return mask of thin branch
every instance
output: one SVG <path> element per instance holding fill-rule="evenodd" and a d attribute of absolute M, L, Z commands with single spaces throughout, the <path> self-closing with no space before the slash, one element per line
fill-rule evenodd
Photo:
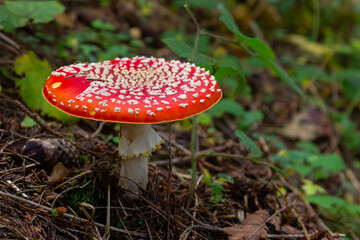
<path fill-rule="evenodd" d="M 38 116 L 38 115 L 32 112 L 19 101 L 17 100 L 15 100 L 16 105 L 26 114 L 36 122 L 38 123 L 40 127 L 56 136 L 61 137 L 63 136 L 58 132 L 52 129 L 44 123 L 41 120 Z"/>
<path fill-rule="evenodd" d="M 242 48 L 245 52 L 251 56 L 255 56 L 259 54 L 258 53 L 253 51 L 240 41 L 229 38 L 228 38 L 215 34 L 202 30 L 201 33 L 201 35 L 205 35 L 213 38 L 218 39 L 222 41 L 237 45 L 238 46 Z"/>
<path fill-rule="evenodd" d="M 204 228 L 208 229 L 209 230 L 214 231 L 223 232 L 223 229 L 215 226 L 212 226 L 208 224 L 202 222 L 197 219 L 193 216 L 183 207 L 180 208 L 187 214 L 185 215 L 187 215 L 194 221 Z"/>
<path fill-rule="evenodd" d="M 50 213 L 52 209 L 43 205 L 39 204 L 23 198 L 1 191 L 0 192 L 0 197 L 2 195 L 17 201 L 13 201 L 16 203 L 20 202 L 31 205 L 31 206 L 40 208 Z M 136 236 L 146 238 L 147 234 L 131 231 L 126 231 L 126 230 L 110 226 L 110 230 L 117 232 L 124 233 L 124 234 L 129 233 L 134 236 Z M 84 223 L 89 223 L 88 219 L 81 218 L 67 213 L 65 213 L 61 216 L 64 217 Z M 100 223 L 95 222 L 95 225 L 104 229 L 105 229 L 106 226 Z M 37 210 L 33 208 L 31 208 L 35 211 Z"/>
<path fill-rule="evenodd" d="M 195 25 L 196 29 L 196 36 L 192 53 L 189 60 L 192 64 L 194 61 L 195 55 L 198 47 L 199 39 L 201 31 L 200 26 L 197 20 L 192 12 L 190 8 L 189 0 L 186 0 L 185 3 L 185 8 L 187 12 L 190 16 Z"/>
<path fill-rule="evenodd" d="M 170 198 L 172 182 L 172 170 L 171 145 L 171 121 L 168 125 L 169 135 L 169 143 L 168 148 L 169 148 L 168 152 L 169 156 L 168 165 L 168 181 L 167 200 L 168 204 L 167 208 L 168 212 L 167 231 L 167 239 L 170 239 L 170 234 L 171 216 L 171 209 Z"/>
<path fill-rule="evenodd" d="M 279 238 L 283 239 L 283 238 L 287 239 L 296 238 L 305 238 L 305 234 L 269 234 L 265 237 L 270 238 Z M 330 237 L 337 238 L 346 237 L 346 235 L 341 233 L 334 233 L 330 235 L 332 236 Z M 316 233 L 310 235 L 310 238 L 316 234 Z"/>
<path fill-rule="evenodd" d="M 260 230 L 272 219 L 281 212 L 292 206 L 296 204 L 296 202 L 293 202 L 287 206 L 284 207 L 277 211 L 272 215 L 262 224 L 250 235 L 244 240 L 248 240 L 250 239 Z"/>
<path fill-rule="evenodd" d="M 267 162 L 257 160 L 253 158 L 249 158 L 235 155 L 223 154 L 200 154 L 196 156 L 195 157 L 196 160 L 202 157 L 222 157 L 233 158 L 247 160 L 254 162 L 255 164 L 259 164 L 267 166 L 280 173 L 285 176 L 286 174 L 284 171 L 277 167 Z"/>

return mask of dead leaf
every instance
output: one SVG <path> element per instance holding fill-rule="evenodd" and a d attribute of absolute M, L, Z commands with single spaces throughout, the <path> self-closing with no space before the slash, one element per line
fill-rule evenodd
<path fill-rule="evenodd" d="M 284 225 L 283 227 L 282 225 L 281 231 L 287 234 L 300 234 L 301 232 L 301 231 L 289 225 Z"/>
<path fill-rule="evenodd" d="M 56 207 L 55 209 L 58 213 L 58 215 L 59 217 L 63 215 L 67 212 L 67 209 L 64 207 Z"/>
<path fill-rule="evenodd" d="M 77 19 L 77 14 L 75 12 L 71 12 L 69 13 L 64 13 L 55 15 L 55 21 L 60 24 L 61 24 L 70 28 L 74 28 L 75 24 L 75 22 Z"/>
<path fill-rule="evenodd" d="M 280 231 L 281 223 L 281 221 L 280 217 L 276 216 L 272 218 L 269 223 L 274 225 L 276 231 Z"/>
<path fill-rule="evenodd" d="M 266 238 L 267 236 L 267 228 L 266 226 L 262 227 L 258 232 L 257 230 L 270 216 L 266 210 L 259 210 L 254 213 L 247 216 L 243 224 L 237 224 L 231 227 L 223 228 L 224 232 L 229 235 L 228 239 L 231 240 L 243 240 L 245 239 L 256 231 L 257 231 L 251 239 L 252 240 L 259 240 L 262 238 Z"/>
<path fill-rule="evenodd" d="M 292 119 L 279 133 L 290 139 L 299 139 L 305 141 L 310 141 L 314 140 L 319 137 L 326 136 L 330 135 L 330 128 L 329 121 L 325 114 L 318 108 L 314 108 L 312 107 L 295 115 Z"/>
<path fill-rule="evenodd" d="M 50 177 L 48 178 L 49 182 L 54 183 L 62 181 L 67 175 L 68 177 L 69 171 L 60 161 L 59 163 L 57 163 L 53 169 Z"/>

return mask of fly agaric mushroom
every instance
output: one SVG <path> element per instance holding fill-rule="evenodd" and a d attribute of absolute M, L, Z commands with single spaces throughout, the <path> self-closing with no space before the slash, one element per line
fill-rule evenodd
<path fill-rule="evenodd" d="M 145 189 L 147 182 L 148 168 L 147 161 L 151 152 L 158 148 L 163 141 L 159 135 L 153 130 L 150 124 L 174 121 L 187 118 L 202 112 L 210 108 L 220 100 L 222 93 L 214 77 L 210 75 L 208 71 L 193 64 L 176 61 L 168 61 L 156 58 L 136 57 L 134 58 L 124 58 L 94 63 L 81 63 L 63 67 L 53 72 L 47 80 L 43 89 L 43 95 L 50 104 L 71 115 L 102 121 L 118 122 L 122 123 L 118 150 L 121 157 L 120 184 L 134 192 L 138 192 L 138 185 Z"/>

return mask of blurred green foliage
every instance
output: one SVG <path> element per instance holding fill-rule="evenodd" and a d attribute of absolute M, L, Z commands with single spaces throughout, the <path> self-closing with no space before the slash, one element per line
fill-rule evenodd
<path fill-rule="evenodd" d="M 46 60 L 40 60 L 34 52 L 30 51 L 22 56 L 16 58 L 14 66 L 15 73 L 20 76 L 24 76 L 20 79 L 16 80 L 15 84 L 19 89 L 19 93 L 25 103 L 31 110 L 36 111 L 40 111 L 42 115 L 47 115 L 56 118 L 62 122 L 70 124 L 75 123 L 78 119 L 62 112 L 59 110 L 51 106 L 43 97 L 42 93 L 42 89 L 44 85 L 46 80 L 50 75 L 52 71 L 49 62 Z"/>
<path fill-rule="evenodd" d="M 65 9 L 63 5 L 57 1 L 4 1 L 4 5 L 0 5 L 0 30 L 12 31 L 19 27 L 23 27 L 31 21 L 33 23 L 45 23 L 53 20 L 54 16 L 63 12 Z"/>

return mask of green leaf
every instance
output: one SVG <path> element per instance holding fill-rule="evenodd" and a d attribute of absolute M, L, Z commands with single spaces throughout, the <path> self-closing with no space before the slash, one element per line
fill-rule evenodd
<path fill-rule="evenodd" d="M 49 104 L 43 97 L 42 93 L 42 89 L 47 78 L 51 75 L 52 70 L 48 61 L 38 59 L 35 53 L 30 50 L 28 53 L 16 58 L 14 66 L 15 73 L 19 75 L 24 75 L 24 77 L 16 81 L 16 86 L 19 87 L 19 93 L 22 98 L 24 102 L 31 110 L 36 111 L 41 111 L 41 113 L 58 119 L 64 123 L 72 124 L 79 120 L 77 118 L 69 115 L 57 109 Z"/>
<path fill-rule="evenodd" d="M 316 184 L 309 180 L 305 179 L 302 180 L 303 184 L 301 187 L 307 196 L 309 196 L 314 195 L 318 193 L 322 193 L 322 194 L 326 193 L 326 190 L 322 187 L 321 186 Z"/>
<path fill-rule="evenodd" d="M 217 174 L 218 178 L 223 179 L 227 180 L 225 181 L 232 184 L 234 184 L 234 180 L 232 176 L 225 173 L 219 173 Z"/>
<path fill-rule="evenodd" d="M 316 154 L 320 154 L 320 151 L 317 145 L 312 142 L 308 141 L 300 141 L 296 143 L 296 145 L 298 148 L 310 153 Z"/>
<path fill-rule="evenodd" d="M 275 72 L 277 76 L 278 76 L 284 81 L 297 93 L 304 99 L 305 99 L 305 96 L 302 91 L 296 84 L 293 79 L 289 77 L 287 73 L 278 65 L 273 61 L 267 58 L 266 58 L 259 56 L 259 58 L 263 60 L 267 65 L 269 67 Z"/>
<path fill-rule="evenodd" d="M 193 48 L 183 41 L 180 40 L 175 38 L 162 38 L 162 41 L 175 53 L 179 56 L 188 59 L 190 58 L 193 50 Z M 211 61 L 209 57 L 203 54 L 196 52 L 195 55 L 194 59 L 194 63 L 199 65 L 206 66 L 212 66 L 213 64 Z"/>
<path fill-rule="evenodd" d="M 116 28 L 115 27 L 113 24 L 105 22 L 100 19 L 97 19 L 91 22 L 91 26 L 96 29 L 101 30 L 115 31 Z"/>
<path fill-rule="evenodd" d="M 207 184 L 209 185 L 211 182 L 211 176 L 209 172 L 206 168 L 203 168 L 203 172 L 204 176 L 201 181 L 202 183 Z"/>
<path fill-rule="evenodd" d="M 219 63 L 218 66 L 224 68 L 224 67 L 233 69 L 234 70 L 239 74 L 240 78 L 238 84 L 238 85 L 235 91 L 235 95 L 242 93 L 245 90 L 246 86 L 246 81 L 244 71 L 242 67 L 238 58 L 234 56 L 228 56 L 224 58 L 224 60 Z"/>
<path fill-rule="evenodd" d="M 232 99 L 228 98 L 224 98 L 215 105 L 205 113 L 209 114 L 210 116 L 221 117 L 224 113 L 228 113 L 231 114 L 235 116 L 242 116 L 244 112 L 244 110 L 242 106 L 238 103 Z"/>
<path fill-rule="evenodd" d="M 316 204 L 329 210 L 334 213 L 338 213 L 341 207 L 342 208 L 355 213 L 360 213 L 360 205 L 356 204 L 351 204 L 346 201 L 343 199 L 335 196 L 325 195 L 315 195 L 313 196 L 307 196 L 306 199 L 311 203 Z"/>
<path fill-rule="evenodd" d="M 334 153 L 330 154 L 312 155 L 307 157 L 307 161 L 311 164 L 311 166 L 314 170 L 314 177 L 317 179 L 323 179 L 335 174 L 336 174 L 346 169 L 346 165 L 341 157 Z"/>
<path fill-rule="evenodd" d="M 53 216 L 58 217 L 59 215 L 58 211 L 55 209 L 51 209 L 50 211 Z"/>
<path fill-rule="evenodd" d="M 2 87 L 0 83 L 0 93 L 2 91 Z"/>
<path fill-rule="evenodd" d="M 61 13 L 65 10 L 64 6 L 60 3 L 56 1 L 5 1 L 5 5 L 10 12 L 20 17 L 22 17 L 28 20 L 32 19 L 36 23 L 44 23 L 53 20 L 54 16 Z"/>
<path fill-rule="evenodd" d="M 239 130 L 236 130 L 235 133 L 236 136 L 239 137 L 240 141 L 244 143 L 245 147 L 249 153 L 250 156 L 252 157 L 256 157 L 256 158 L 261 156 L 262 154 L 262 152 L 254 142 L 243 132 Z"/>
<path fill-rule="evenodd" d="M 115 136 L 117 137 L 113 137 L 112 140 L 115 144 L 118 144 L 119 142 L 119 137 Z"/>
<path fill-rule="evenodd" d="M 232 16 L 230 12 L 225 8 L 223 4 L 219 4 L 219 9 L 221 14 L 220 19 L 227 27 L 231 32 L 233 32 L 240 41 L 242 43 L 249 47 L 253 50 L 257 52 L 259 55 L 267 58 L 271 60 L 275 60 L 275 56 L 273 52 L 269 46 L 268 46 L 258 38 L 251 38 L 241 33 Z"/>
<path fill-rule="evenodd" d="M 211 188 L 211 192 L 218 195 L 222 194 L 223 191 L 225 191 L 224 187 L 220 184 L 216 182 L 212 182 L 211 184 L 210 182 L 210 186 L 213 188 Z"/>
<path fill-rule="evenodd" d="M 263 118 L 263 112 L 259 110 L 248 110 L 250 111 L 245 111 L 241 118 L 238 119 L 238 127 L 241 129 L 246 130 L 251 127 L 251 125 L 262 120 Z"/>
<path fill-rule="evenodd" d="M 33 120 L 33 119 L 26 115 L 25 119 L 21 122 L 21 126 L 27 128 L 29 128 L 37 125 L 37 122 Z"/>
<path fill-rule="evenodd" d="M 240 42 L 253 50 L 257 53 L 256 57 L 262 59 L 266 64 L 269 67 L 283 80 L 296 92 L 305 99 L 304 95 L 300 89 L 295 83 L 292 78 L 290 78 L 284 70 L 274 62 L 275 56 L 273 52 L 269 46 L 268 46 L 258 38 L 250 38 L 245 35 L 241 33 L 234 20 L 230 12 L 225 8 L 223 4 L 219 4 L 219 9 L 221 14 L 220 19 L 227 27 L 228 29 L 236 35 Z"/>
<path fill-rule="evenodd" d="M 204 126 L 208 125 L 212 125 L 213 123 L 212 118 L 206 113 L 202 113 L 198 115 L 197 116 L 197 120 L 199 124 Z"/>
<path fill-rule="evenodd" d="M 5 29 L 9 31 L 11 31 L 16 28 L 19 27 L 25 26 L 26 22 L 26 19 L 23 17 L 17 15 L 9 11 L 9 9 L 4 6 L 0 5 L 0 30 Z"/>

